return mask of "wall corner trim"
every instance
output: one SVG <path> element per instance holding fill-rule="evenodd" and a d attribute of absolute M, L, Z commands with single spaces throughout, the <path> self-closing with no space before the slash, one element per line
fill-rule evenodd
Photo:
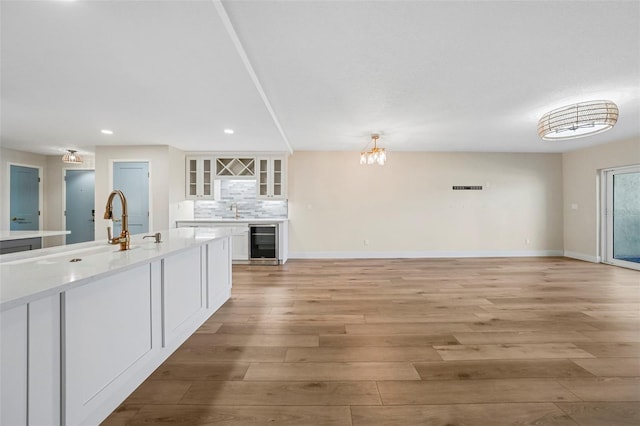
<path fill-rule="evenodd" d="M 564 256 L 570 258 L 581 260 L 594 263 L 600 263 L 600 257 L 586 254 L 568 251 L 564 251 Z"/>

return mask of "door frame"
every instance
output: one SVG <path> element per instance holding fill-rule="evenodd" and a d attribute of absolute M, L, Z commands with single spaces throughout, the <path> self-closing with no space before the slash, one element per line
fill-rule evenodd
<path fill-rule="evenodd" d="M 62 229 L 66 230 L 66 178 L 65 180 L 67 171 L 71 170 L 86 171 L 93 171 L 95 174 L 95 168 L 88 168 L 80 167 L 82 168 L 70 167 L 63 167 L 62 172 L 62 188 L 61 213 Z M 98 214 L 98 209 L 96 209 L 95 200 L 95 180 L 94 183 L 94 208 L 96 212 L 96 218 Z M 95 228 L 94 231 L 94 241 L 96 240 L 95 235 Z"/>
<path fill-rule="evenodd" d="M 44 167 L 30 164 L 7 161 L 6 182 L 9 182 L 7 196 L 8 196 L 4 218 L 5 217 L 10 220 L 11 205 L 10 207 L 11 199 L 11 166 L 17 166 L 38 169 L 39 184 L 38 182 L 38 208 L 40 213 L 39 216 L 39 223 L 38 228 L 41 232 L 43 228 L 45 211 L 43 207 L 44 203 L 44 196 L 43 185 L 44 181 L 43 172 L 43 168 Z M 7 223 L 6 225 L 9 230 L 9 224 Z"/>
<path fill-rule="evenodd" d="M 149 159 L 133 159 L 130 158 L 126 159 L 109 159 L 108 181 L 109 193 L 113 190 L 113 171 L 114 163 L 121 163 L 146 162 L 148 165 L 148 171 L 149 175 L 148 184 L 148 200 L 149 222 L 148 228 L 150 233 L 154 230 L 153 225 L 153 216 L 151 214 L 153 203 L 152 178 L 152 161 Z M 99 209 L 96 210 L 96 215 L 98 215 Z M 106 204 L 106 199 L 104 201 Z"/>
<path fill-rule="evenodd" d="M 615 172 L 632 172 L 636 170 L 640 171 L 640 164 L 624 166 L 600 169 L 600 199 L 600 215 L 599 219 L 600 234 L 599 255 L 601 263 L 633 269 L 640 270 L 640 264 L 621 260 L 613 258 L 613 222 L 609 220 L 611 209 L 613 206 L 613 181 L 610 177 L 614 176 Z"/>

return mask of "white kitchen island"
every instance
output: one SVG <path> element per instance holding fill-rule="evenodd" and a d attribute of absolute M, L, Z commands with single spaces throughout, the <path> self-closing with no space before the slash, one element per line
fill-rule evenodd
<path fill-rule="evenodd" d="M 99 424 L 183 342 L 231 296 L 231 238 L 234 228 L 184 228 L 162 232 L 162 243 L 136 236 L 132 237 L 131 250 L 125 251 L 102 242 L 84 243 L 0 256 L 0 425 L 76 425 Z"/>

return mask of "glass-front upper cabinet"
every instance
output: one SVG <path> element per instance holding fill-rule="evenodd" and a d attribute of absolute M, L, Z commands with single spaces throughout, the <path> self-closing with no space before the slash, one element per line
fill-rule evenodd
<path fill-rule="evenodd" d="M 258 163 L 257 176 L 257 199 L 280 200 L 286 199 L 286 167 L 285 158 L 281 156 L 270 156 L 266 157 L 259 157 L 257 163 Z"/>
<path fill-rule="evenodd" d="M 195 156 L 186 158 L 186 199 L 214 199 L 214 176 L 213 169 L 214 159 L 210 157 Z"/>

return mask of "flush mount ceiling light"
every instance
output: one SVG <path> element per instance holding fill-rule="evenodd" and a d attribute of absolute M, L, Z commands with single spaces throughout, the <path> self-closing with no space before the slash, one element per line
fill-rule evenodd
<path fill-rule="evenodd" d="M 232 129 L 224 129 L 224 133 L 227 134 L 234 134 L 234 130 Z"/>
<path fill-rule="evenodd" d="M 100 131 L 102 132 L 100 133 L 108 135 L 113 135 L 114 132 L 112 130 L 106 129 L 104 129 Z"/>
<path fill-rule="evenodd" d="M 64 154 L 62 160 L 64 163 L 73 164 L 82 164 L 82 159 L 80 155 L 74 150 L 67 150 L 67 153 Z"/>
<path fill-rule="evenodd" d="M 377 134 L 372 134 L 371 137 L 373 143 L 373 147 L 370 151 L 366 151 L 367 147 L 370 147 L 370 142 L 365 148 L 365 150 L 360 153 L 360 164 L 364 164 L 371 165 L 373 164 L 384 165 L 386 161 L 386 153 L 384 148 L 377 148 L 377 140 L 381 137 Z"/>
<path fill-rule="evenodd" d="M 613 127 L 617 121 L 618 117 L 618 107 L 614 102 L 607 100 L 600 100 L 596 101 L 589 101 L 566 106 L 556 109 L 545 114 L 541 117 L 538 123 L 538 134 L 544 140 L 563 140 L 583 137 L 603 132 Z"/>

